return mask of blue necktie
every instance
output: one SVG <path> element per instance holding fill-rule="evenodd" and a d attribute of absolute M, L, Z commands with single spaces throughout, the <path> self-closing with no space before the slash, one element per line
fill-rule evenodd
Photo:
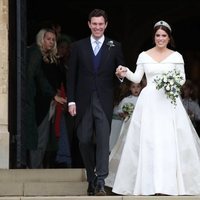
<path fill-rule="evenodd" d="M 100 47 L 100 43 L 97 39 L 97 41 L 95 41 L 96 45 L 94 49 L 94 53 L 96 56 L 99 51 Z"/>

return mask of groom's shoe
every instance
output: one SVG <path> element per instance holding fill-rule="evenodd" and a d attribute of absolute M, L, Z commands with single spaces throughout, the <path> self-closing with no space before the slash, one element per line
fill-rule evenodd
<path fill-rule="evenodd" d="M 94 196 L 95 194 L 95 187 L 93 181 L 92 181 L 88 183 L 88 187 L 87 192 L 88 196 Z"/>
<path fill-rule="evenodd" d="M 95 195 L 98 196 L 106 196 L 106 192 L 104 188 L 104 184 L 102 183 L 97 183 L 97 185 L 95 189 Z"/>
<path fill-rule="evenodd" d="M 96 178 L 94 178 L 94 180 L 89 182 L 88 185 L 88 187 L 87 192 L 88 196 L 94 196 L 95 194 L 96 182 Z"/>

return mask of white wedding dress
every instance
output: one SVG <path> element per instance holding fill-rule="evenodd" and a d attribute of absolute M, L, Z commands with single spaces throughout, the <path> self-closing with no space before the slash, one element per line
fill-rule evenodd
<path fill-rule="evenodd" d="M 111 153 L 112 157 L 118 157 L 120 160 L 119 166 L 115 165 L 110 165 L 110 174 L 117 171 L 116 176 L 110 177 L 106 180 L 107 186 L 109 181 L 113 178 L 114 185 L 110 182 L 113 192 L 118 194 L 127 195 L 152 195 L 156 193 L 160 193 L 170 195 L 200 195 L 200 140 L 184 108 L 180 98 L 177 99 L 177 104 L 175 107 L 166 96 L 162 89 L 157 90 L 154 81 L 156 77 L 175 68 L 179 70 L 184 78 L 183 84 L 185 80 L 184 63 L 182 55 L 175 51 L 161 62 L 157 62 L 145 52 L 140 53 L 137 62 L 137 67 L 134 74 L 129 69 L 125 77 L 134 82 L 140 82 L 145 72 L 147 80 L 147 86 L 141 92 L 132 116 L 123 149 Z"/>
<path fill-rule="evenodd" d="M 111 152 L 117 141 L 120 134 L 121 128 L 123 123 L 123 119 L 119 116 L 118 109 L 119 111 L 119 105 L 116 105 L 113 110 L 113 116 L 111 124 L 111 130 L 109 142 L 109 151 Z"/>
<path fill-rule="evenodd" d="M 109 156 L 109 174 L 107 178 L 105 180 L 105 185 L 109 187 L 113 187 L 114 182 L 116 174 L 120 160 L 122 152 L 126 138 L 127 134 L 127 131 L 130 124 L 131 118 L 127 119 L 129 120 L 124 120 L 122 126 L 120 130 L 120 133 L 118 139 L 111 152 Z"/>

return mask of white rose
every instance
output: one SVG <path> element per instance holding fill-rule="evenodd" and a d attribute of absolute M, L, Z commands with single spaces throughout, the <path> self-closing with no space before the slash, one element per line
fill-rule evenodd
<path fill-rule="evenodd" d="M 170 91 L 171 87 L 168 85 L 165 87 L 166 91 Z"/>

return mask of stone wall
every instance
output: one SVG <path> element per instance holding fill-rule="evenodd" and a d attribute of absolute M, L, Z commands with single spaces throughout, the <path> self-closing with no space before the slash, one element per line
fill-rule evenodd
<path fill-rule="evenodd" d="M 8 121 L 8 0 L 0 0 L 0 168 L 3 169 L 8 169 L 9 167 L 9 142 Z"/>

